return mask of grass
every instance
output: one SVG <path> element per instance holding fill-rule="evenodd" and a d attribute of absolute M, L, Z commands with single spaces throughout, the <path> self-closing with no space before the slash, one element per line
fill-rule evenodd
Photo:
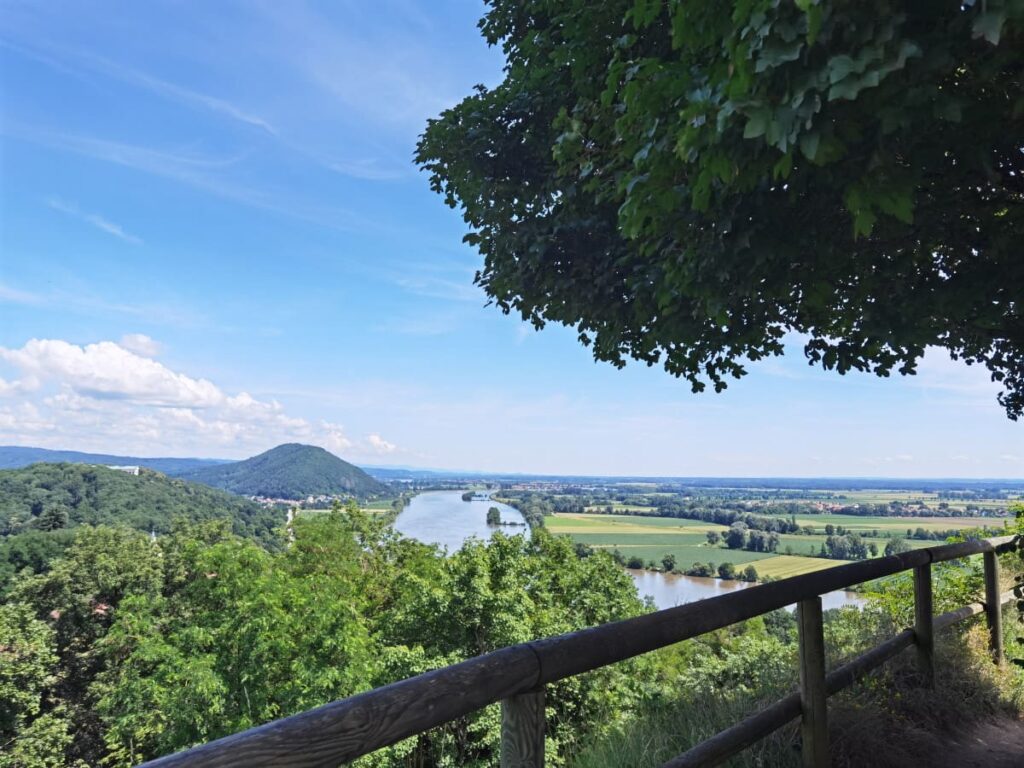
<path fill-rule="evenodd" d="M 557 533 L 583 531 L 598 533 L 624 531 L 642 529 L 646 531 L 652 529 L 678 529 L 682 532 L 689 533 L 723 529 L 723 527 L 712 523 L 678 518 L 637 516 L 631 515 L 582 514 L 557 514 L 546 518 L 545 523 L 549 529 Z"/>
<path fill-rule="evenodd" d="M 849 688 L 829 698 L 828 717 L 832 764 L 836 768 L 900 768 L 917 765 L 953 765 L 941 759 L 953 742 L 971 743 L 977 726 L 1004 727 L 1017 724 L 1024 708 L 1024 670 L 1012 664 L 993 665 L 990 658 L 984 621 L 977 619 L 936 636 L 934 688 L 923 687 L 913 650 L 904 651 Z M 796 664 L 790 669 L 778 669 L 766 677 L 755 694 L 728 685 L 703 696 L 681 686 L 677 696 L 657 696 L 641 701 L 635 709 L 593 737 L 585 738 L 580 749 L 565 762 L 571 768 L 654 768 L 780 698 L 796 687 Z M 722 764 L 734 768 L 796 767 L 801 764 L 798 721 L 794 721 Z M 869 614 L 865 622 L 851 625 L 859 630 L 854 643 L 840 624 L 838 634 L 826 634 L 830 667 L 891 636 L 891 627 Z M 1024 654 L 1012 609 L 1004 613 L 1004 638 L 1010 659 Z M 973 765 L 983 765 L 991 745 L 980 744 Z M 1014 755 L 1004 749 L 998 765 L 1010 765 Z"/>
<path fill-rule="evenodd" d="M 754 695 L 707 696 L 700 702 L 683 700 L 644 707 L 638 716 L 596 738 L 568 761 L 570 768 L 643 768 L 659 766 L 697 744 L 761 709 L 789 692 L 785 687 Z M 795 749 L 796 727 L 791 724 L 762 739 L 726 764 L 735 768 L 787 768 L 801 765 L 801 754 Z"/>
<path fill-rule="evenodd" d="M 720 544 L 713 546 L 706 542 L 707 531 L 725 532 L 726 528 L 716 524 L 679 518 L 596 514 L 558 514 L 545 518 L 546 527 L 553 533 L 569 535 L 576 541 L 599 549 L 618 550 L 626 557 L 639 557 L 645 562 L 659 563 L 667 553 L 675 557 L 677 568 L 684 570 L 695 563 L 756 563 L 759 575 L 783 578 L 828 568 L 843 562 L 815 557 L 826 539 L 825 526 L 830 524 L 862 535 L 867 542 L 875 544 L 879 552 L 883 552 L 889 536 L 906 534 L 907 529 L 923 528 L 930 531 L 993 525 L 993 518 L 903 518 L 830 514 L 797 516 L 798 524 L 813 526 L 818 533 L 812 535 L 783 534 L 777 553 L 761 553 L 729 549 Z M 928 547 L 938 542 L 909 539 L 910 548 Z"/>
<path fill-rule="evenodd" d="M 989 526 L 1002 526 L 1004 518 L 958 517 L 907 517 L 865 516 L 834 514 L 822 514 L 818 515 L 796 515 L 796 522 L 802 526 L 810 526 L 823 533 L 825 525 L 842 526 L 850 531 L 860 533 L 877 529 L 882 535 L 891 534 L 905 534 L 907 529 L 915 530 L 919 527 L 929 531 L 973 528 Z"/>
<path fill-rule="evenodd" d="M 759 577 L 769 577 L 777 579 L 781 579 L 846 564 L 849 561 L 781 555 L 777 555 L 758 561 L 756 565 Z"/>

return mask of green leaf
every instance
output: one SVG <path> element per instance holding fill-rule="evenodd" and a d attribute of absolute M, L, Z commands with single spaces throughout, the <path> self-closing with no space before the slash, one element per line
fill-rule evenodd
<path fill-rule="evenodd" d="M 859 211 L 854 214 L 854 238 L 870 236 L 877 218 L 872 211 L 868 209 Z"/>
<path fill-rule="evenodd" d="M 1004 9 L 982 12 L 975 20 L 972 29 L 974 38 L 983 38 L 994 45 L 998 45 L 1001 36 L 1002 28 L 1006 20 L 1006 13 Z"/>
<path fill-rule="evenodd" d="M 823 12 L 820 6 L 814 5 L 806 10 L 807 20 L 807 41 L 808 45 L 813 45 L 816 41 L 820 32 L 823 20 Z"/>
<path fill-rule="evenodd" d="M 764 135 L 766 132 L 771 119 L 771 111 L 767 108 L 760 108 L 753 111 L 749 114 L 748 120 L 744 128 L 743 138 L 748 139 L 756 138 Z"/>
<path fill-rule="evenodd" d="M 913 189 L 906 185 L 902 188 L 888 188 L 882 193 L 877 195 L 877 204 L 879 209 L 905 223 L 913 223 Z"/>
<path fill-rule="evenodd" d="M 782 155 L 774 165 L 772 171 L 774 178 L 778 178 L 787 179 L 792 171 L 792 152 L 787 152 L 786 154 Z"/>
<path fill-rule="evenodd" d="M 834 84 L 846 78 L 852 72 L 859 71 L 857 62 L 848 55 L 840 55 L 831 58 L 828 63 L 830 83 Z"/>
<path fill-rule="evenodd" d="M 796 60 L 799 56 L 804 44 L 801 40 L 797 40 L 785 45 L 770 44 L 763 49 L 755 64 L 755 72 L 760 73 L 788 62 Z"/>
<path fill-rule="evenodd" d="M 854 100 L 861 89 L 860 88 L 858 78 L 850 78 L 846 80 L 835 84 L 829 89 L 827 96 L 829 101 L 834 101 L 839 99 Z"/>
<path fill-rule="evenodd" d="M 813 131 L 801 134 L 799 141 L 800 149 L 804 156 L 813 162 L 817 159 L 818 150 L 820 142 L 820 134 L 816 131 Z"/>

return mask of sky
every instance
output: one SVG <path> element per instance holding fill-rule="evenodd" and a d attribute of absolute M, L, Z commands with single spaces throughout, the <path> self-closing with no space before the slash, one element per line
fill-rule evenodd
<path fill-rule="evenodd" d="M 0 13 L 0 444 L 157 456 L 247 457 L 285 441 L 318 444 L 355 463 L 487 471 L 608 475 L 1024 477 L 1024 426 L 1007 420 L 986 373 L 930 350 L 915 377 L 842 376 L 808 367 L 795 337 L 785 357 L 764 361 L 723 394 L 692 395 L 688 386 L 658 369 L 634 363 L 621 370 L 594 361 L 571 329 L 550 326 L 539 333 L 494 309 L 472 280 L 481 258 L 461 241 L 465 228 L 457 211 L 447 208 L 412 161 L 416 140 L 428 119 L 467 95 L 475 84 L 501 81 L 501 52 L 487 47 L 475 27 L 483 4 L 469 0 L 350 2 L 84 3 L 7 1 Z"/>

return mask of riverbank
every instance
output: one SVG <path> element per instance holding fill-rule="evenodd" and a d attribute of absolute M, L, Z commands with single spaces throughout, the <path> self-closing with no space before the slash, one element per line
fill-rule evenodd
<path fill-rule="evenodd" d="M 462 501 L 462 490 L 428 491 L 416 494 L 394 522 L 395 529 L 405 536 L 444 547 L 450 552 L 455 552 L 470 536 L 485 540 L 504 527 L 487 526 L 487 513 L 490 507 L 497 506 L 502 516 L 513 518 L 521 515 L 517 510 L 492 497 Z M 753 582 L 667 573 L 662 571 L 626 568 L 637 587 L 640 597 L 650 597 L 657 608 L 665 608 L 707 598 L 752 586 Z M 834 597 L 826 597 L 826 607 L 836 607 L 861 602 L 856 596 L 848 593 L 835 593 Z M 836 565 L 835 561 L 823 561 L 826 567 Z"/>

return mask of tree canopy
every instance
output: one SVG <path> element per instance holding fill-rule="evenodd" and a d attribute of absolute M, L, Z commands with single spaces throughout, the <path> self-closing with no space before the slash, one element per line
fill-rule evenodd
<path fill-rule="evenodd" d="M 460 206 L 471 231 L 466 238 L 485 258 L 477 280 L 498 307 L 540 327 L 550 321 L 573 326 L 597 358 L 622 366 L 628 358 L 663 366 L 701 391 L 710 383 L 717 392 L 746 372 L 747 362 L 782 353 L 786 333 L 797 333 L 809 361 L 829 369 L 911 374 L 928 346 L 943 347 L 957 358 L 984 365 L 1004 388 L 998 399 L 1012 420 L 1024 415 L 1024 263 L 1019 250 L 1024 228 L 1024 87 L 1024 0 L 947 2 L 802 0 L 738 0 L 726 6 L 710 0 L 490 0 L 480 27 L 488 43 L 501 46 L 507 62 L 502 83 L 475 92 L 428 124 L 417 157 L 450 206 Z"/>

